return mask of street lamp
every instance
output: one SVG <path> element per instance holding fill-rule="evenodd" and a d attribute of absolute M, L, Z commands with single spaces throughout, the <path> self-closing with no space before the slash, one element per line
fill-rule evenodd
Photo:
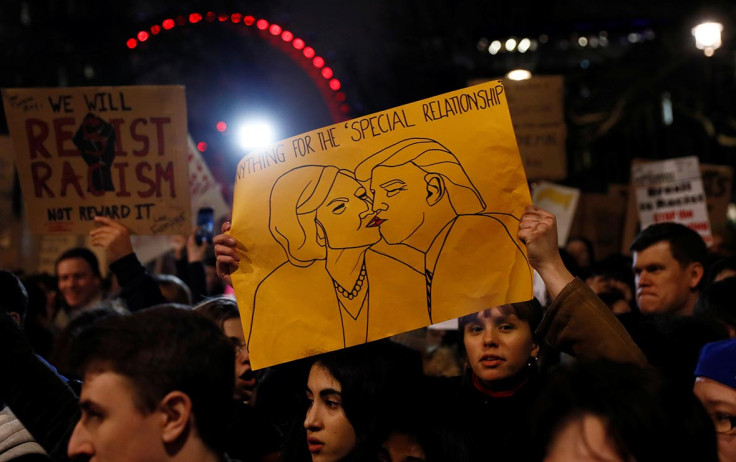
<path fill-rule="evenodd" d="M 709 57 L 713 56 L 714 51 L 721 46 L 721 33 L 723 29 L 723 25 L 721 23 L 713 22 L 706 22 L 698 25 L 690 30 L 695 39 L 695 44 L 698 49 L 703 50 L 706 56 Z"/>

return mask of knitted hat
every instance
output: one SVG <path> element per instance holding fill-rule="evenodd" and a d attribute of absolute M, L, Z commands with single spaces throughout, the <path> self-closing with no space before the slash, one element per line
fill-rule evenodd
<path fill-rule="evenodd" d="M 704 377 L 713 380 L 730 387 L 736 389 L 736 338 L 708 343 L 702 348 L 698 362 L 694 374 L 697 377 Z"/>

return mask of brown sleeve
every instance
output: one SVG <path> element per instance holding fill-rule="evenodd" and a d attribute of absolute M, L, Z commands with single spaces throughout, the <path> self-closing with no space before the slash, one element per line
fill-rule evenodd
<path fill-rule="evenodd" d="M 648 364 L 645 356 L 613 313 L 582 280 L 574 278 L 553 301 L 536 332 L 546 343 L 559 350 L 572 355 L 582 360 L 604 359 L 624 363 L 633 363 L 644 367 Z"/>

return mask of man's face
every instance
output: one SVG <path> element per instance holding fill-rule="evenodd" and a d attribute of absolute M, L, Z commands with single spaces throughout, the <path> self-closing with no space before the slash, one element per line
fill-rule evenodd
<path fill-rule="evenodd" d="M 58 288 L 69 307 L 74 308 L 85 305 L 101 295 L 101 279 L 93 273 L 92 269 L 88 263 L 82 258 L 69 258 L 59 262 L 57 266 Z"/>
<path fill-rule="evenodd" d="M 426 213 L 430 206 L 427 201 L 427 184 L 425 180 L 426 173 L 414 164 L 409 163 L 394 167 L 380 166 L 373 169 L 371 179 L 371 189 L 374 196 L 373 203 L 373 210 L 378 213 L 378 217 L 383 220 L 380 226 L 380 232 L 386 242 L 393 244 L 404 242 L 421 227 L 424 222 Z"/>
<path fill-rule="evenodd" d="M 642 312 L 648 314 L 661 314 L 665 313 L 680 314 L 688 314 L 694 302 L 692 290 L 696 287 L 702 276 L 702 271 L 695 271 L 697 263 L 691 263 L 683 267 L 671 254 L 669 241 L 660 241 L 641 251 L 634 252 L 633 259 L 633 268 L 635 275 L 637 304 Z"/>
<path fill-rule="evenodd" d="M 702 377 L 696 378 L 693 391 L 713 420 L 716 428 L 718 445 L 719 461 L 732 461 L 736 460 L 736 429 L 731 429 L 731 423 L 729 418 L 736 416 L 736 389 L 727 386 L 715 381 Z"/>
<path fill-rule="evenodd" d="M 99 462 L 150 462 L 167 460 L 166 450 L 162 438 L 162 418 L 159 412 L 144 414 L 139 411 L 134 402 L 134 390 L 132 382 L 125 376 L 112 372 L 98 372 L 85 375 L 80 398 L 81 417 L 75 428 L 68 445 L 68 457 L 78 460 L 89 460 Z"/>

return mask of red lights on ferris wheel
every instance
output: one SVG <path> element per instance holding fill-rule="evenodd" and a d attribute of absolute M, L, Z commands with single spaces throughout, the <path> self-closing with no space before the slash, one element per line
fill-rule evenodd
<path fill-rule="evenodd" d="M 318 70 L 321 77 L 325 79 L 328 87 L 333 91 L 334 98 L 340 105 L 339 110 L 344 114 L 349 113 L 349 106 L 345 103 L 346 97 L 345 92 L 339 91 L 343 85 L 334 75 L 333 69 L 327 66 L 323 57 L 317 55 L 316 51 L 305 43 L 303 39 L 296 37 L 291 31 L 283 29 L 279 24 L 271 23 L 265 19 L 239 13 L 216 13 L 208 10 L 204 15 L 197 12 L 165 19 L 160 24 L 155 24 L 150 27 L 150 33 L 146 30 L 139 31 L 136 35 L 126 41 L 126 46 L 131 50 L 136 48 L 139 44 L 164 31 L 170 30 L 177 26 L 201 23 L 204 19 L 207 23 L 231 21 L 234 25 L 241 23 L 247 26 L 255 26 L 259 31 L 268 32 L 271 36 L 280 38 L 283 42 L 288 43 L 306 59 L 310 61 L 311 65 Z M 222 121 L 217 123 L 216 127 L 218 131 L 223 132 L 227 129 L 227 125 Z M 206 143 L 201 142 L 197 146 L 200 151 L 206 148 Z"/>

